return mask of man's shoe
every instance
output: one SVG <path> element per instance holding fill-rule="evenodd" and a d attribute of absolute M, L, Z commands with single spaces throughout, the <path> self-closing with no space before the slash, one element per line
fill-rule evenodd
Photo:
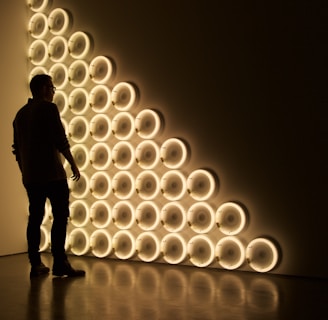
<path fill-rule="evenodd" d="M 81 277 L 85 276 L 85 271 L 72 268 L 72 267 L 68 261 L 67 260 L 59 264 L 54 264 L 52 274 L 53 272 L 53 276 L 64 277 Z"/>
<path fill-rule="evenodd" d="M 41 261 L 38 265 L 32 265 L 30 273 L 30 278 L 36 277 L 42 275 L 48 274 L 50 270 L 49 268 L 45 266 Z"/>

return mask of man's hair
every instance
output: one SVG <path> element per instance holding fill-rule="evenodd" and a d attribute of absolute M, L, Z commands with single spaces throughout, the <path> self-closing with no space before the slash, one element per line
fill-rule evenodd
<path fill-rule="evenodd" d="M 52 80 L 50 76 L 46 74 L 38 74 L 33 77 L 30 82 L 30 89 L 33 96 L 39 96 L 42 91 L 43 86 L 46 85 Z"/>

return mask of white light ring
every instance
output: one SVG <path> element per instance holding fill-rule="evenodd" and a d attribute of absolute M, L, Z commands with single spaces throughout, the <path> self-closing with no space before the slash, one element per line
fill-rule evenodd
<path fill-rule="evenodd" d="M 90 134 L 94 140 L 99 142 L 102 141 L 106 141 L 110 137 L 112 130 L 111 131 L 112 126 L 110 118 L 107 115 L 103 114 L 96 114 L 90 121 L 90 126 L 89 124 L 90 130 Z"/>
<path fill-rule="evenodd" d="M 47 199 L 45 206 L 45 213 L 43 218 L 42 225 L 44 225 L 48 223 L 48 222 L 52 222 L 53 218 L 52 213 L 52 209 L 50 201 Z"/>
<path fill-rule="evenodd" d="M 118 111 L 127 111 L 131 109 L 135 104 L 137 99 L 137 94 L 134 86 L 127 82 L 120 82 L 113 87 L 112 92 L 112 103 Z"/>
<path fill-rule="evenodd" d="M 83 229 L 81 228 L 75 228 L 77 229 L 73 229 L 69 235 L 68 239 L 69 247 L 70 251 L 75 255 L 80 256 L 84 255 L 88 253 L 90 249 L 90 241 L 88 233 Z"/>
<path fill-rule="evenodd" d="M 89 99 L 90 105 L 93 110 L 98 113 L 103 113 L 107 112 L 111 105 L 111 93 L 110 89 L 106 86 L 101 84 L 94 87 L 93 87 L 91 91 L 90 90 Z"/>
<path fill-rule="evenodd" d="M 106 230 L 100 229 L 101 230 L 96 230 L 92 233 L 90 237 L 90 241 L 91 251 L 93 255 L 99 258 L 104 258 L 110 255 L 110 254 L 112 250 L 112 240 L 110 235 Z"/>
<path fill-rule="evenodd" d="M 105 200 L 98 200 L 94 202 L 93 203 L 90 208 L 90 219 L 93 225 L 97 228 L 106 228 L 111 223 L 112 219 L 111 207 L 110 206 Z"/>
<path fill-rule="evenodd" d="M 136 191 L 140 198 L 144 200 L 153 200 L 158 194 L 160 190 L 160 180 L 156 173 L 150 170 L 146 170 L 144 171 L 143 171 L 137 176 L 136 181 Z"/>
<path fill-rule="evenodd" d="M 36 66 L 30 71 L 29 76 L 29 83 L 35 75 L 43 74 L 47 74 L 48 72 L 46 68 L 42 66 Z"/>
<path fill-rule="evenodd" d="M 76 116 L 70 120 L 68 127 L 69 132 L 68 136 L 76 143 L 84 143 L 87 139 L 89 135 L 89 125 L 85 117 L 81 116 Z"/>
<path fill-rule="evenodd" d="M 138 225 L 142 230 L 146 231 L 155 230 L 160 224 L 160 212 L 158 206 L 154 203 L 156 202 L 148 201 L 142 201 L 144 202 L 140 202 L 136 208 L 136 221 Z"/>
<path fill-rule="evenodd" d="M 181 140 L 177 138 L 169 138 L 163 143 L 160 149 L 160 154 L 161 160 L 166 167 L 170 169 L 178 169 L 182 167 L 186 162 L 188 157 L 188 149 L 185 143 Z"/>
<path fill-rule="evenodd" d="M 69 109 L 70 109 L 73 114 L 78 115 L 82 115 L 86 113 L 89 107 L 88 92 L 83 88 L 76 88 L 71 91 L 71 92 L 68 98 Z"/>
<path fill-rule="evenodd" d="M 112 189 L 113 193 L 117 198 L 122 200 L 126 200 L 131 198 L 135 192 L 135 183 L 133 175 L 130 172 L 126 171 L 119 171 L 113 176 L 112 181 Z"/>
<path fill-rule="evenodd" d="M 59 90 L 64 89 L 65 87 L 68 83 L 68 71 L 66 66 L 62 63 L 54 63 L 49 70 L 49 75 L 51 76 L 54 86 Z"/>
<path fill-rule="evenodd" d="M 87 57 L 91 50 L 91 40 L 88 34 L 84 32 L 80 31 L 77 31 L 71 35 L 68 41 L 68 47 L 70 55 L 75 59 L 83 59 Z M 87 66 L 88 74 L 89 77 L 89 66 Z"/>
<path fill-rule="evenodd" d="M 133 206 L 130 202 L 126 200 L 123 200 L 116 203 L 115 204 L 112 209 L 112 217 L 113 221 L 118 228 L 122 230 L 126 230 L 131 228 L 134 225 L 135 221 L 135 210 Z"/>
<path fill-rule="evenodd" d="M 69 219 L 72 225 L 76 227 L 84 227 L 88 224 L 89 220 L 89 208 L 86 202 L 82 200 L 74 200 L 70 205 L 70 214 Z"/>
<path fill-rule="evenodd" d="M 139 234 L 137 238 L 136 239 L 136 251 L 140 259 L 145 262 L 151 262 L 156 260 L 159 256 L 161 252 L 160 247 L 160 242 L 158 238 L 154 233 L 150 232 L 144 232 L 140 234 Z"/>
<path fill-rule="evenodd" d="M 65 10 L 61 8 L 57 8 L 50 12 L 50 13 L 48 17 L 48 24 L 50 32 L 55 35 L 64 35 L 70 28 L 72 24 L 71 18 L 68 12 Z"/>
<path fill-rule="evenodd" d="M 238 269 L 245 261 L 245 248 L 242 242 L 237 238 L 233 236 L 228 236 L 219 240 L 215 248 L 215 254 L 217 258 L 219 263 L 224 269 L 231 270 Z"/>
<path fill-rule="evenodd" d="M 40 230 L 41 237 L 40 238 L 40 247 L 39 251 L 42 252 L 43 252 L 49 249 L 50 247 L 51 242 L 50 239 L 50 233 L 45 226 L 41 225 Z"/>
<path fill-rule="evenodd" d="M 120 259 L 122 260 L 126 260 L 132 258 L 136 253 L 136 246 L 135 239 L 133 235 L 130 231 L 126 230 L 121 230 L 117 232 L 116 232 L 113 237 L 112 239 L 112 243 L 115 255 Z"/>
<path fill-rule="evenodd" d="M 256 238 L 250 242 L 246 248 L 246 260 L 252 269 L 258 272 L 263 272 L 261 273 L 267 272 L 271 270 L 276 266 L 278 262 L 279 256 L 278 250 L 273 242 L 265 238 Z"/>
<path fill-rule="evenodd" d="M 101 142 L 94 144 L 90 150 L 90 154 L 89 159 L 90 157 L 90 162 L 94 169 L 99 170 L 104 170 L 108 169 L 108 168 L 112 162 L 112 159 L 110 147 L 105 143 Z"/>
<path fill-rule="evenodd" d="M 135 162 L 135 152 L 133 147 L 131 143 L 125 141 L 121 141 L 114 145 L 114 146 L 112 150 L 112 160 L 115 166 L 116 167 L 121 170 L 125 170 L 130 169 Z"/>
<path fill-rule="evenodd" d="M 205 201 L 212 197 L 216 189 L 216 182 L 214 176 L 208 171 L 203 169 L 199 169 L 192 172 L 191 172 L 187 179 L 187 188 L 188 192 L 193 199 L 199 201 Z"/>
<path fill-rule="evenodd" d="M 211 230 L 212 230 L 214 225 L 215 225 L 215 216 L 213 208 L 208 203 L 204 202 L 196 202 L 188 209 L 187 216 L 188 223 L 192 230 L 193 230 L 198 233 L 202 234 L 207 233 Z"/>
<path fill-rule="evenodd" d="M 152 169 L 156 167 L 160 160 L 159 148 L 155 141 L 149 140 L 145 140 L 143 141 L 137 145 L 135 153 L 137 163 L 141 168 L 146 169 Z"/>
<path fill-rule="evenodd" d="M 91 79 L 94 83 L 100 84 L 104 84 L 108 82 L 111 77 L 113 73 L 113 66 L 111 61 L 108 57 L 104 56 L 97 56 L 90 62 L 89 67 L 89 72 Z"/>
<path fill-rule="evenodd" d="M 82 87 L 86 86 L 87 82 L 89 81 L 88 64 L 83 60 L 76 60 L 69 66 L 68 71 L 68 79 L 71 84 L 75 87 Z"/>
<path fill-rule="evenodd" d="M 177 170 L 171 170 L 169 171 L 168 171 L 162 176 L 160 181 L 161 191 L 165 198 L 171 201 L 174 201 L 182 199 L 182 198 L 186 193 L 186 179 L 182 172 L 181 172 Z"/>
<path fill-rule="evenodd" d="M 158 113 L 155 111 L 151 109 L 145 109 L 141 111 L 140 111 L 136 117 L 135 120 L 135 128 L 137 133 L 141 138 L 146 139 L 152 139 L 156 137 L 160 131 L 162 126 L 162 122 L 160 117 Z"/>
<path fill-rule="evenodd" d="M 84 172 L 80 172 L 80 178 L 78 181 L 74 181 L 71 179 L 69 179 L 69 188 L 72 196 L 77 199 L 81 199 L 86 198 L 89 192 L 90 192 L 89 183 L 89 179 L 87 176 Z"/>
<path fill-rule="evenodd" d="M 67 40 L 62 36 L 54 36 L 50 41 L 48 45 L 48 53 L 51 60 L 55 62 L 63 62 L 66 58 L 68 55 L 68 49 Z"/>
<path fill-rule="evenodd" d="M 28 31 L 33 38 L 40 39 L 44 38 L 48 32 L 48 21 L 47 17 L 44 13 L 38 12 L 37 12 L 30 18 L 28 26 Z"/>
<path fill-rule="evenodd" d="M 245 229 L 246 224 L 247 220 L 246 218 L 246 214 L 242 207 L 236 203 L 232 202 L 226 202 L 219 206 L 216 212 L 216 223 L 219 228 L 221 232 L 227 235 L 236 235 Z"/>
<path fill-rule="evenodd" d="M 67 96 L 65 92 L 61 90 L 56 90 L 56 91 L 53 98 L 53 103 L 55 103 L 61 116 L 62 116 L 67 112 L 68 108 L 68 100 Z"/>
<path fill-rule="evenodd" d="M 215 257 L 214 247 L 212 242 L 211 241 L 207 236 L 203 235 L 196 235 L 190 239 L 187 245 L 187 249 L 189 257 L 189 259 L 193 265 L 197 266 L 198 267 L 206 267 L 210 265 L 213 261 Z"/>
<path fill-rule="evenodd" d="M 37 12 L 42 12 L 46 10 L 48 8 L 49 4 L 49 0 L 42 0 L 44 1 L 36 0 L 27 0 L 26 2 L 28 6 L 32 11 Z"/>
<path fill-rule="evenodd" d="M 167 263 L 172 264 L 177 264 L 181 263 L 186 259 L 187 255 L 187 245 L 185 240 L 180 234 L 176 233 L 170 233 L 166 235 L 162 238 L 161 245 L 161 251 L 163 255 L 163 258 Z"/>
<path fill-rule="evenodd" d="M 112 120 L 112 131 L 116 138 L 120 140 L 130 140 L 134 133 L 135 133 L 134 120 L 133 116 L 130 113 L 126 112 L 120 112 L 116 114 Z"/>
<path fill-rule="evenodd" d="M 28 56 L 31 63 L 35 65 L 44 65 L 48 59 L 48 48 L 47 44 L 44 40 L 38 39 L 32 42 L 28 50 Z"/>
<path fill-rule="evenodd" d="M 86 169 L 90 162 L 89 161 L 89 151 L 85 145 L 81 144 L 76 144 L 72 146 L 71 151 L 71 152 L 76 163 L 80 171 L 84 171 Z"/>
<path fill-rule="evenodd" d="M 183 206 L 178 202 L 168 202 L 162 207 L 160 215 L 161 221 L 165 229 L 170 232 L 178 232 L 182 231 L 185 227 L 187 222 L 186 212 Z"/>
<path fill-rule="evenodd" d="M 106 172 L 102 172 L 100 171 L 93 174 L 90 179 L 90 191 L 93 196 L 97 199 L 104 199 L 108 198 L 108 197 L 111 192 L 111 180 L 109 176 Z"/>

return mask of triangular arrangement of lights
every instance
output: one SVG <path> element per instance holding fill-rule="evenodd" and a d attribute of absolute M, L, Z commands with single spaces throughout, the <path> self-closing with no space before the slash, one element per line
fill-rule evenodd
<path fill-rule="evenodd" d="M 247 265 L 254 271 L 267 272 L 276 267 L 279 259 L 278 245 L 270 239 L 261 237 L 246 242 L 240 236 L 247 226 L 250 217 L 242 204 L 234 201 L 213 205 L 218 189 L 218 179 L 211 170 L 198 169 L 186 174 L 182 170 L 190 155 L 188 144 L 184 139 L 173 137 L 162 141 L 161 134 L 164 129 L 163 117 L 157 109 L 149 108 L 136 112 L 138 101 L 138 87 L 128 82 L 113 83 L 114 62 L 106 56 L 92 56 L 93 46 L 92 36 L 83 31 L 73 31 L 72 15 L 63 8 L 51 8 L 51 2 L 44 0 L 27 0 L 30 14 L 28 25 L 29 39 L 28 57 L 31 64 L 29 79 L 40 72 L 50 74 L 57 89 L 54 100 L 58 107 L 72 147 L 72 152 L 81 171 L 81 180 L 70 184 L 72 200 L 70 207 L 71 212 L 67 240 L 67 251 L 76 255 L 93 255 L 100 258 L 108 257 L 174 264 L 187 264 L 199 267 L 212 267 L 232 270 Z M 42 252 L 50 248 L 51 209 L 48 203 L 42 227 Z"/>

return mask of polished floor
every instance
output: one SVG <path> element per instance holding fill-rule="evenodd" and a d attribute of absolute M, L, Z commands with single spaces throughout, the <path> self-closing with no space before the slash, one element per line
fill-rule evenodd
<path fill-rule="evenodd" d="M 71 256 L 70 260 L 73 266 L 85 269 L 87 273 L 86 278 L 54 278 L 50 275 L 31 280 L 29 278 L 29 267 L 26 254 L 0 257 L 1 304 L 0 309 L 1 320 L 105 320 L 110 319 L 139 320 L 178 320 L 189 319 L 205 320 L 209 319 L 228 320 L 269 320 L 274 319 L 285 320 L 319 320 L 328 319 L 328 280 L 323 280 L 288 277 L 263 274 L 202 269 L 192 267 L 145 263 Z M 47 253 L 42 260 L 51 267 L 52 257 Z"/>

